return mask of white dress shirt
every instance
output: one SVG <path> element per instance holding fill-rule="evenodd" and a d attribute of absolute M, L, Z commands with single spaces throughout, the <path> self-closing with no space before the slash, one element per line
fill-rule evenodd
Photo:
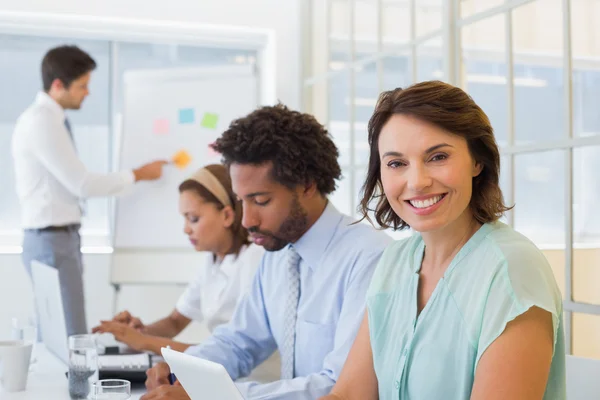
<path fill-rule="evenodd" d="M 17 194 L 21 202 L 22 224 L 24 229 L 76 224 L 81 222 L 80 199 L 91 197 L 115 195 L 129 187 L 136 181 L 132 171 L 126 171 L 104 174 L 89 172 L 77 155 L 74 144 L 65 125 L 65 113 L 63 108 L 44 92 L 39 92 L 33 104 L 17 120 L 12 140 L 12 151 L 14 162 Z"/>
<path fill-rule="evenodd" d="M 228 322 L 231 318 L 237 304 L 241 298 L 245 295 L 253 280 L 264 252 L 263 248 L 254 244 L 242 247 L 238 255 L 228 255 L 219 263 L 214 263 L 212 253 L 207 254 L 206 263 L 198 272 L 195 279 L 189 285 L 178 301 L 176 307 L 177 311 L 188 318 L 197 322 L 204 322 L 211 333 L 216 326 Z"/>

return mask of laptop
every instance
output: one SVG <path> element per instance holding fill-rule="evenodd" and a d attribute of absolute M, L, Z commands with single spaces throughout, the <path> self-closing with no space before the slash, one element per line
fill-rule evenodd
<path fill-rule="evenodd" d="M 197 399 L 244 400 L 244 399 L 224 367 L 220 364 L 175 351 L 169 348 L 162 348 L 162 353 L 163 357 L 191 399 Z"/>
<path fill-rule="evenodd" d="M 31 264 L 33 286 L 36 309 L 39 319 L 43 342 L 47 350 L 68 366 L 69 358 L 68 337 L 60 288 L 59 273 L 57 269 L 35 260 Z M 99 340 L 98 351 L 99 375 L 100 379 L 125 379 L 135 382 L 143 382 L 146 378 L 145 371 L 152 366 L 151 354 L 145 353 L 133 353 L 127 350 L 126 346 L 113 340 L 107 342 L 105 338 Z M 105 348 L 113 342 L 122 350 L 115 354 L 104 353 Z"/>
<path fill-rule="evenodd" d="M 59 280 L 59 274 L 57 269 L 42 263 L 34 260 L 31 264 L 32 277 L 36 309 L 39 320 L 42 337 L 46 349 L 66 364 L 69 362 L 69 354 L 67 332 Z"/>

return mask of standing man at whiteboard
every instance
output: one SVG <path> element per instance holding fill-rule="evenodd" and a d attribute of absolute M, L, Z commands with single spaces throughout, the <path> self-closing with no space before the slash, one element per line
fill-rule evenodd
<path fill-rule="evenodd" d="M 59 271 L 62 298 L 68 335 L 87 333 L 82 273 L 83 273 L 79 231 L 82 214 L 81 201 L 87 197 L 108 196 L 115 195 L 139 181 L 161 178 L 164 161 L 154 161 L 135 170 L 101 174 L 88 171 L 78 156 L 73 140 L 71 126 L 64 110 L 78 110 L 89 93 L 88 84 L 96 63 L 87 53 L 74 46 L 62 46 L 51 49 L 44 57 L 41 66 L 43 90 L 38 93 L 33 103 L 17 120 L 12 140 L 12 150 L 16 180 L 16 189 L 20 201 L 24 234 L 22 259 L 28 273 L 31 278 L 31 261 L 36 260 L 54 267 Z"/>

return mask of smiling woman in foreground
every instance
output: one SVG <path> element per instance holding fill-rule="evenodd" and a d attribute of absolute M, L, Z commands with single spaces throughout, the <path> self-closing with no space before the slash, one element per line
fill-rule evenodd
<path fill-rule="evenodd" d="M 532 242 L 498 220 L 507 209 L 499 185 L 500 156 L 488 117 L 462 89 L 439 82 L 425 82 L 406 88 L 382 93 L 369 124 L 370 159 L 362 203 L 363 216 L 372 210 L 379 225 L 396 229 L 411 228 L 418 233 L 407 239 L 390 245 L 381 258 L 368 292 L 366 315 L 337 384 L 326 399 L 449 399 L 565 399 L 565 355 L 561 297 L 548 262 Z M 375 210 L 368 208 L 376 202 Z"/>

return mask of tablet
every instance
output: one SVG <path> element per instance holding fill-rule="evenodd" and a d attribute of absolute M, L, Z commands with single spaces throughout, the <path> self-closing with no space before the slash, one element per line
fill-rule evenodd
<path fill-rule="evenodd" d="M 164 358 L 171 370 L 176 376 L 191 399 L 245 400 L 244 399 L 224 367 L 220 364 L 175 351 L 169 348 L 162 348 L 161 352 Z"/>

